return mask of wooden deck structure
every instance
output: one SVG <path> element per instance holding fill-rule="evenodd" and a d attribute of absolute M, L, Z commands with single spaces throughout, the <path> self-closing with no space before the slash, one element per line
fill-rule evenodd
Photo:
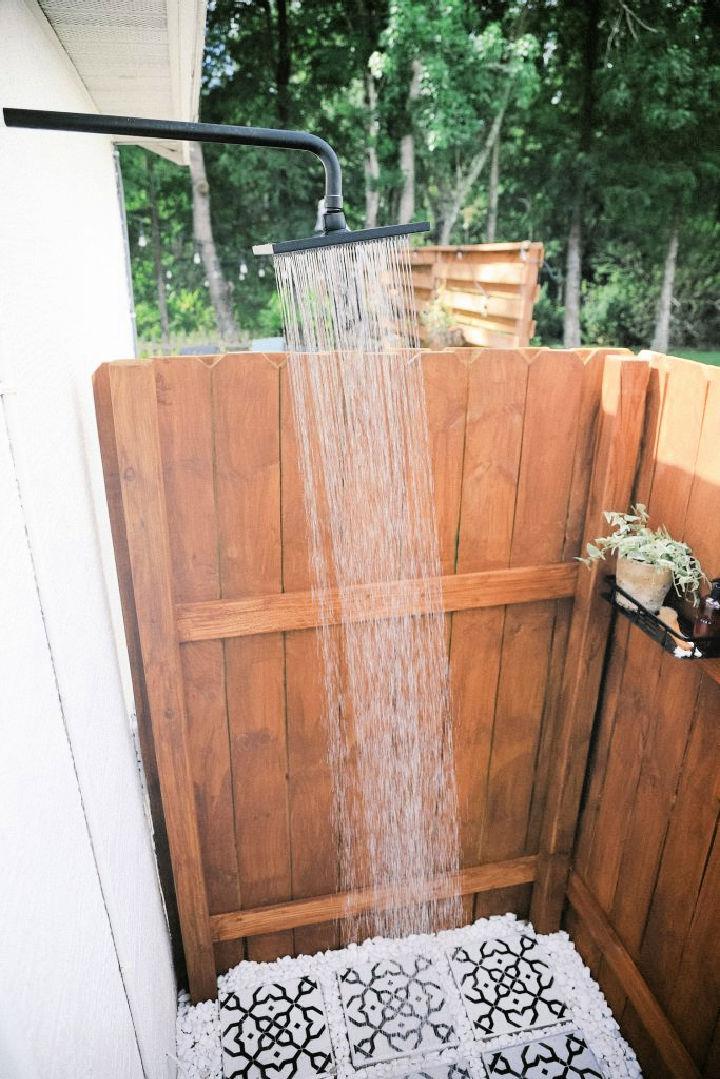
<path fill-rule="evenodd" d="M 627 623 L 612 627 L 610 608 L 599 597 L 603 565 L 587 571 L 574 558 L 602 528 L 602 510 L 645 499 L 654 517 L 694 544 L 710 572 L 720 573 L 720 371 L 685 361 L 613 350 L 465 349 L 423 353 L 452 682 L 455 764 L 461 807 L 462 868 L 457 877 L 417 882 L 411 901 L 455 891 L 463 895 L 466 919 L 509 910 L 532 917 L 541 931 L 559 927 L 569 897 L 567 923 L 642 1055 L 653 1061 L 652 1076 L 720 1075 L 720 945 L 717 940 L 720 689 L 716 663 L 674 661 Z M 367 888 L 341 895 L 337 881 L 316 608 L 311 596 L 303 501 L 284 354 L 239 353 L 220 357 L 180 357 L 103 365 L 94 378 L 99 431 L 145 764 L 167 897 L 175 896 L 193 998 L 214 996 L 216 973 L 244 957 L 260 959 L 333 947 L 343 941 L 342 913 L 382 906 L 389 897 Z M 367 618 L 388 617 L 377 582 L 366 582 Z"/>
<path fill-rule="evenodd" d="M 422 317 L 434 300 L 440 302 L 449 319 L 450 327 L 459 330 L 465 345 L 513 348 L 529 346 L 535 331 L 533 308 L 539 294 L 538 278 L 544 255 L 543 243 L 526 241 L 519 243 L 437 246 L 427 245 L 411 253 L 414 296 L 420 320 L 421 335 L 429 333 Z"/>

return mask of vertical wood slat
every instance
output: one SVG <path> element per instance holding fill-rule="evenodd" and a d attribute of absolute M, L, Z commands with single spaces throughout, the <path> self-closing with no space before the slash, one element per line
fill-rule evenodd
<path fill-rule="evenodd" d="M 476 424 L 467 423 L 459 532 L 458 565 L 485 555 L 484 544 L 505 545 L 500 564 L 507 564 L 513 556 L 519 565 L 526 564 L 522 551 L 510 549 L 517 488 L 517 475 L 528 372 L 546 369 L 533 395 L 531 407 L 535 432 L 525 444 L 526 455 L 535 442 L 535 450 L 526 461 L 533 461 L 538 472 L 561 477 L 561 492 L 552 491 L 549 509 L 544 502 L 540 508 L 550 522 L 554 543 L 559 544 L 559 558 L 570 549 L 574 520 L 582 516 L 583 490 L 571 480 L 573 447 L 587 436 L 588 410 L 580 403 L 581 393 L 589 393 L 588 368 L 577 355 L 569 362 L 562 353 L 544 354 L 539 349 L 494 354 L 483 352 L 468 364 L 469 380 L 474 381 Z M 273 694 L 265 718 L 260 714 L 265 683 L 260 664 L 243 662 L 227 686 L 237 732 L 233 782 L 236 798 L 246 778 L 258 777 L 265 769 L 263 753 L 269 753 L 273 779 L 265 807 L 255 804 L 257 816 L 253 825 L 253 805 L 245 805 L 236 815 L 240 845 L 249 842 L 246 869 L 266 853 L 258 837 L 264 833 L 263 812 L 270 812 L 276 821 L 289 809 L 292 856 L 291 895 L 296 898 L 331 893 L 337 889 L 337 853 L 329 827 L 331 798 L 322 699 L 322 681 L 317 650 L 317 633 L 312 630 L 285 634 L 285 701 Z M 526 835 L 530 801 L 538 792 L 532 769 L 548 706 L 545 686 L 537 695 L 537 706 L 532 716 L 532 744 L 527 745 L 516 730 L 518 755 L 500 752 L 490 779 L 495 785 L 490 817 L 484 802 L 486 772 L 473 754 L 490 754 L 492 711 L 483 716 L 472 691 L 476 670 L 481 672 L 492 649 L 498 660 L 483 692 L 490 710 L 494 707 L 502 641 L 473 627 L 475 617 L 498 616 L 497 609 L 454 615 L 451 657 L 453 683 L 466 695 L 454 719 L 456 733 L 468 749 L 467 760 L 460 760 L 459 785 L 466 793 L 461 811 L 467 865 L 479 861 L 478 838 L 483 828 L 491 833 L 499 820 L 504 839 L 522 848 L 531 841 Z M 444 569 L 453 572 L 452 549 L 458 513 L 460 437 L 466 418 L 455 389 L 443 383 L 443 361 L 447 364 L 448 379 L 459 357 L 436 354 L 431 358 L 428 402 L 433 449 Z M 281 515 L 283 588 L 292 591 L 308 587 L 307 542 L 301 478 L 298 472 L 286 368 L 281 369 L 282 392 L 280 405 L 282 496 L 277 514 Z M 236 464 L 222 463 L 226 452 L 215 449 L 215 471 L 228 467 L 229 499 L 237 484 L 244 490 L 236 511 L 228 504 L 220 548 L 228 547 L 250 533 L 264 515 L 254 512 L 254 492 L 274 485 L 262 477 L 264 456 L 253 458 L 254 444 L 247 452 L 230 449 Z M 262 865 L 245 876 L 257 889 L 257 901 L 250 900 L 250 892 L 240 887 L 240 908 L 273 901 L 272 888 L 279 899 L 287 898 L 288 882 L 282 883 L 275 872 L 263 879 Z M 330 946 L 339 940 L 334 926 L 328 925 L 295 929 L 295 950 L 307 952 Z M 199 535 L 190 537 L 184 557 L 201 559 L 197 567 L 204 586 L 195 585 L 198 600 L 202 590 L 215 588 L 210 574 L 205 580 L 210 543 L 199 543 Z M 501 376 L 489 403 L 482 381 L 505 362 L 523 373 L 515 389 Z M 253 416 L 242 413 L 243 390 L 239 406 L 232 401 L 232 394 L 220 394 L 227 404 L 226 427 L 229 432 L 233 422 L 251 431 Z M 161 462 L 169 468 L 186 468 L 191 492 L 200 472 L 207 475 L 207 462 L 192 462 L 192 454 L 185 460 Z M 542 514 L 532 515 L 531 481 L 525 478 L 523 519 L 529 523 L 527 531 L 544 529 Z M 244 552 L 245 568 L 252 574 L 269 569 L 261 563 L 268 553 L 254 539 L 254 553 Z M 527 658 L 516 674 L 519 679 L 534 677 L 539 663 L 547 680 L 547 641 L 534 667 Z M 523 812 L 504 814 L 509 804 L 502 794 L 512 786 L 515 775 Z M 283 723 L 287 723 L 289 785 L 281 783 Z M 246 712 L 244 688 L 250 688 L 252 710 L 258 705 L 257 727 Z M 251 580 L 238 578 L 236 598 L 242 598 L 255 586 Z M 248 358 L 234 355 L 214 366 L 213 379 L 222 365 L 242 365 Z M 508 893 L 495 897 L 498 903 L 515 905 L 519 896 Z M 276 729 L 281 738 L 259 745 L 270 726 Z M 545 377 L 556 386 L 552 401 L 540 384 Z M 570 390 L 572 405 L 568 407 L 567 365 L 571 362 L 573 371 Z M 256 585 L 261 592 L 273 590 L 270 575 Z M 497 514 L 509 522 L 510 534 L 497 529 Z M 515 463 L 507 443 L 518 434 Z M 181 456 L 182 438 L 168 456 Z M 186 671 L 186 692 L 191 693 L 193 678 Z M 242 458 L 247 456 L 247 484 L 242 473 Z M 493 434 L 489 439 L 484 422 L 489 416 Z M 180 517 L 172 521 L 172 527 L 183 532 Z M 272 861 L 281 846 L 271 841 Z M 553 609 L 549 619 L 555 619 L 556 604 L 537 605 Z M 483 801 L 479 806 L 474 798 L 481 786 Z M 505 676 L 510 691 L 512 679 L 506 668 Z M 272 823 L 268 834 L 280 835 Z M 190 492 L 188 511 L 192 511 L 193 496 Z M 182 547 L 183 535 L 173 537 Z M 277 426 L 277 416 L 266 426 Z M 195 647 L 183 644 L 180 652 Z M 463 397 L 466 373 L 462 371 Z M 551 375 L 551 359 L 557 363 Z M 226 504 L 225 493 L 217 501 Z M 515 612 L 522 617 L 525 606 Z M 199 534 L 205 522 L 198 523 Z M 221 596 L 234 595 L 223 590 Z M 558 673 L 554 666 L 550 678 Z"/>
<path fill-rule="evenodd" d="M 621 619 L 615 629 L 600 722 L 599 739 L 590 769 L 589 795 L 583 813 L 575 863 L 660 1004 L 674 1025 L 700 1072 L 709 1079 L 719 1074 L 720 987 L 716 974 L 718 964 L 717 931 L 718 875 L 716 871 L 720 800 L 717 777 L 720 758 L 720 690 L 711 677 L 712 661 L 690 664 L 670 658 Z M 691 544 L 711 577 L 720 572 L 720 371 L 688 361 L 648 353 L 651 363 L 644 443 L 635 498 L 649 505 L 653 524 L 667 523 L 671 531 Z M 589 952 L 579 936 L 583 950 L 629 1038 L 639 1052 L 645 1073 L 664 1077 L 676 1074 L 664 1066 L 634 1002 L 625 1000 L 627 989 L 595 948 Z M 583 926 L 573 917 L 567 922 L 574 935 Z"/>
<path fill-rule="evenodd" d="M 118 578 L 124 630 L 130 665 L 139 742 L 153 829 L 153 837 L 159 877 L 168 919 L 175 970 L 179 980 L 184 980 L 186 973 L 166 822 L 163 814 L 157 761 L 145 681 L 127 537 L 127 528 L 123 506 L 109 375 L 109 367 L 106 363 L 95 371 L 93 378 L 93 386 L 98 434 L 107 504 L 112 534 L 115 562 Z"/>
<path fill-rule="evenodd" d="M 549 671 L 549 647 L 558 607 L 551 601 L 507 609 L 504 624 L 500 675 L 498 683 L 487 796 L 487 811 L 480 861 L 509 858 L 524 852 L 531 807 L 538 746 L 540 742 Z M 584 379 L 584 360 L 573 352 L 542 350 L 530 360 L 519 474 L 510 553 L 510 566 L 526 564 L 530 557 L 537 563 L 551 562 L 561 557 L 565 538 L 574 453 Z M 517 896 L 498 896 L 498 903 L 517 902 Z"/>
<path fill-rule="evenodd" d="M 333 798 L 329 759 L 330 736 L 325 700 L 322 661 L 317 629 L 285 634 L 285 684 L 287 719 L 290 840 L 292 855 L 292 896 L 299 899 L 338 891 L 338 860 L 333 827 Z M 312 583 L 309 555 L 309 539 L 288 369 L 286 364 L 280 372 L 280 413 L 282 492 L 282 549 L 284 590 L 289 591 L 311 589 Z M 308 954 L 336 947 L 339 941 L 337 924 L 328 924 L 294 929 L 295 953 Z"/>
<path fill-rule="evenodd" d="M 458 534 L 457 573 L 505 568 L 509 565 L 529 363 L 521 353 L 480 350 L 470 356 L 461 515 Z M 453 710 L 453 734 L 461 829 L 461 853 L 463 867 L 479 863 L 481 856 L 481 842 L 486 809 L 486 793 L 505 609 L 500 608 L 455 613 L 452 617 L 450 669 Z M 479 917 L 492 901 L 483 895 L 475 897 L 473 915 Z"/>
<path fill-rule="evenodd" d="M 719 815 L 706 831 L 706 836 L 712 836 L 704 862 L 704 872 L 684 944 L 682 958 L 667 982 L 667 1006 L 669 1015 L 683 1033 L 686 1043 L 696 1059 L 703 1060 L 708 1053 L 712 1056 L 714 1030 L 720 1026 L 720 985 L 718 981 L 717 916 L 720 899 L 720 844 L 718 828 L 720 821 Z M 706 369 L 707 389 L 704 414 L 685 525 L 685 537 L 711 576 L 720 575 L 720 512 L 707 512 L 713 507 L 720 507 L 720 372 Z M 706 674 L 705 664 L 699 664 L 699 691 L 694 723 L 705 730 L 710 739 L 710 760 L 720 761 L 720 686 Z M 708 806 L 700 809 L 700 819 L 711 816 L 713 808 L 720 814 L 720 781 L 706 774 L 704 790 Z M 691 878 L 693 874 L 692 864 L 685 863 Z M 706 1059 L 705 1068 L 708 1075 L 713 1074 Z M 699 769 L 708 771 L 704 761 Z"/>
<path fill-rule="evenodd" d="M 716 816 L 715 826 L 707 853 L 702 878 L 688 930 L 684 938 L 681 958 L 674 973 L 668 972 L 666 976 L 668 985 L 664 995 L 669 1017 L 682 1033 L 684 1042 L 696 1060 L 703 1061 L 709 1049 L 716 1024 L 720 1016 L 720 967 L 717 954 L 718 924 L 718 909 L 720 905 L 720 842 L 719 821 Z M 699 708 L 713 716 L 717 722 L 720 717 L 720 688 L 705 680 L 705 690 L 699 698 Z M 720 807 L 720 780 L 716 777 L 712 788 L 706 791 L 708 799 L 717 811 Z M 717 761 L 720 751 L 720 730 L 717 730 L 712 752 L 713 758 Z"/>
<path fill-rule="evenodd" d="M 613 747 L 605 779 L 603 802 L 595 826 L 594 847 L 603 854 L 594 860 L 589 881 L 606 912 L 617 908 L 617 926 L 631 950 L 639 945 L 648 906 L 643 906 L 642 897 L 653 884 L 657 872 L 651 840 L 655 833 L 662 840 L 663 822 L 657 815 L 660 805 L 655 798 L 647 799 L 647 782 L 643 782 L 643 769 L 658 729 L 658 712 L 655 697 L 667 698 L 675 686 L 676 695 L 695 697 L 699 675 L 696 667 L 680 667 L 643 634 L 633 633 L 628 644 L 622 691 L 615 721 Z M 693 485 L 693 473 L 700 439 L 707 388 L 705 370 L 701 365 L 675 365 L 665 357 L 657 357 L 663 380 L 653 388 L 662 392 L 661 400 L 651 406 L 648 418 L 651 424 L 645 446 L 653 445 L 651 461 L 641 460 L 639 480 L 654 522 L 665 523 L 672 533 L 682 537 Z M 655 820 L 641 822 L 641 851 L 635 856 L 627 854 L 630 835 L 638 836 L 627 823 L 635 820 L 638 793 L 642 794 L 639 810 L 654 808 Z M 601 963 L 600 972 L 609 1002 L 621 1014 L 624 996 L 621 986 L 614 984 L 611 973 L 606 977 Z M 683 721 L 691 719 L 693 710 L 691 703 L 684 710 L 684 718 L 669 727 L 674 741 L 678 738 Z M 628 879 L 617 889 L 624 864 Z M 670 772 L 669 760 L 663 763 L 663 771 Z M 649 786 L 655 788 L 655 779 L 649 775 Z M 682 746 L 673 753 L 682 754 Z"/>
<path fill-rule="evenodd" d="M 665 1014 L 652 994 L 622 942 L 604 915 L 602 910 L 580 877 L 574 872 L 569 881 L 568 896 L 581 921 L 590 932 L 620 980 L 627 986 L 629 994 L 636 1005 L 647 1030 L 651 1032 L 662 1062 L 672 1079 L 700 1079 L 700 1074 Z"/>
<path fill-rule="evenodd" d="M 531 917 L 539 932 L 553 931 L 559 927 L 564 901 L 566 883 L 603 663 L 610 613 L 599 594 L 602 569 L 596 564 L 579 581 L 571 624 L 561 700 L 560 727 L 542 831 L 538 877 L 533 890 Z M 605 361 L 602 395 L 602 415 L 591 483 L 585 534 L 586 541 L 601 533 L 604 510 L 609 506 L 627 506 L 635 476 L 643 422 L 648 370 L 647 363 L 608 356 Z"/>
<path fill-rule="evenodd" d="M 279 359 L 260 353 L 222 357 L 213 368 L 213 393 L 220 585 L 223 599 L 282 592 L 280 437 L 279 426 Z M 227 691 L 227 728 L 234 780 L 235 831 L 240 894 L 243 907 L 291 898 L 291 860 L 288 813 L 284 640 L 280 632 L 224 642 Z M 281 932 L 248 940 L 248 959 L 270 961 L 293 950 L 293 933 Z"/>
<path fill-rule="evenodd" d="M 693 930 L 718 819 L 718 792 L 715 775 L 720 754 L 720 690 L 704 674 L 706 664 L 697 664 L 693 670 L 673 670 L 669 686 L 683 711 L 676 719 L 675 727 L 690 726 L 690 736 L 676 778 L 671 807 L 665 818 L 666 837 L 659 855 L 652 889 L 638 892 L 638 905 L 644 908 L 646 917 L 639 959 L 642 969 L 700 1060 L 704 1044 L 711 1036 L 712 1020 L 707 1013 L 708 1004 L 720 1015 L 720 994 L 712 995 L 712 975 L 699 978 L 691 956 L 698 943 L 693 944 Z M 680 485 L 676 474 L 686 453 L 676 454 L 666 484 L 666 493 L 655 491 L 664 506 L 670 493 L 674 499 L 678 487 L 688 492 L 684 534 L 711 575 L 717 575 L 720 565 L 720 515 L 712 511 L 720 496 L 720 458 L 717 450 L 720 433 L 720 379 L 717 372 L 677 362 L 669 367 L 666 384 L 673 386 L 681 376 L 685 393 L 693 389 L 698 413 L 704 399 L 704 411 L 693 476 Z M 649 779 L 665 789 L 673 783 L 672 757 L 660 757 L 656 751 L 648 769 Z M 717 963 L 717 952 L 709 939 L 700 943 L 701 962 Z M 629 904 L 624 883 L 617 889 L 616 906 L 620 915 Z M 673 420 L 677 437 L 687 440 L 686 428 L 669 409 L 665 420 Z M 650 829 L 658 827 L 658 820 L 648 819 L 644 804 L 635 802 Z M 697 707 L 692 710 L 689 699 L 698 686 Z M 703 1007 L 694 1007 L 702 984 Z M 668 728 L 676 738 L 676 728 Z"/>
<path fill-rule="evenodd" d="M 174 606 L 167 518 L 164 500 L 154 372 L 151 365 L 133 364 L 107 367 L 114 422 L 121 490 L 127 528 L 127 539 L 148 703 L 151 718 L 163 806 L 171 851 L 182 935 L 191 992 L 195 1002 L 216 997 L 215 963 L 196 815 L 192 775 L 189 759 L 181 665 L 174 624 Z"/>
<path fill-rule="evenodd" d="M 437 529 L 440 572 L 444 575 L 451 575 L 457 572 L 457 555 L 463 494 L 464 450 L 467 444 L 468 388 L 471 359 L 458 350 L 447 350 L 443 352 L 423 352 L 422 357 L 423 385 L 426 404 L 430 461 L 433 486 L 435 518 Z M 473 896 L 462 896 L 463 919 L 467 924 L 473 921 Z M 445 619 L 448 659 L 452 648 L 453 616 L 448 614 Z M 475 863 L 462 861 L 461 867 Z M 461 794 L 458 790 L 458 806 Z"/>
<path fill-rule="evenodd" d="M 174 599 L 181 602 L 220 596 L 217 505 L 214 476 L 214 424 L 212 391 L 213 367 L 195 357 L 158 359 L 153 362 L 158 403 L 158 419 L 166 510 L 171 527 L 169 533 Z M 181 652 L 190 761 L 193 774 L 198 825 L 210 913 L 236 908 L 241 903 L 233 806 L 233 781 L 228 741 L 227 693 L 223 642 L 218 640 L 183 645 Z M 242 941 L 215 943 L 216 969 L 225 970 L 245 957 Z"/>
<path fill-rule="evenodd" d="M 575 350 L 583 360 L 583 386 L 578 418 L 562 555 L 563 561 L 571 561 L 580 553 L 580 549 L 589 494 L 589 479 L 592 469 L 600 407 L 604 360 L 610 349 L 589 350 Z M 557 604 L 548 665 L 548 690 L 546 696 L 526 843 L 527 850 L 538 850 L 547 792 L 548 781 L 557 733 L 563 675 L 572 610 L 572 603 Z"/>

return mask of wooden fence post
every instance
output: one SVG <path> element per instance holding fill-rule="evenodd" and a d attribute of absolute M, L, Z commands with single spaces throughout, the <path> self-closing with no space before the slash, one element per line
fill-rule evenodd
<path fill-rule="evenodd" d="M 591 735 L 600 685 L 611 610 L 600 595 L 602 579 L 608 569 L 604 563 L 594 563 L 589 570 L 580 570 L 567 648 L 554 760 L 541 834 L 537 880 L 534 885 L 530 916 L 538 932 L 553 932 L 559 928 L 563 907 Z M 603 510 L 625 511 L 632 495 L 644 422 L 649 366 L 645 359 L 609 355 L 604 364 L 600 417 L 586 519 L 583 545 L 604 532 Z"/>
<path fill-rule="evenodd" d="M 170 550 L 160 453 L 154 366 L 141 364 L 104 365 L 95 376 L 108 382 L 112 408 L 116 452 L 139 635 L 163 807 L 172 858 L 180 923 L 191 993 L 194 1002 L 215 998 L 217 990 L 213 945 L 197 824 L 194 791 L 187 746 L 186 717 L 171 582 Z"/>

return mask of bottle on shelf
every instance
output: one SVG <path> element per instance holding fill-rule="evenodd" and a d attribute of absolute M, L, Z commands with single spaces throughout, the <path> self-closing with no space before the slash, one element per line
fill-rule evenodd
<path fill-rule="evenodd" d="M 720 654 L 720 577 L 711 581 L 711 590 L 709 594 L 701 599 L 694 621 L 693 634 L 699 648 L 704 655 L 712 654 L 713 655 Z"/>

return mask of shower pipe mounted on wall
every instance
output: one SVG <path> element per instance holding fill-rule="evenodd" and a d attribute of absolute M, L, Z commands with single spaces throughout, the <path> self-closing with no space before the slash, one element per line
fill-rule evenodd
<path fill-rule="evenodd" d="M 342 173 L 338 157 L 329 143 L 314 134 L 300 131 L 175 121 L 122 116 L 75 113 L 70 112 L 3 108 L 5 126 L 12 127 L 67 131 L 147 138 L 232 144 L 311 152 L 322 161 L 325 172 L 325 192 L 321 234 L 306 238 L 253 247 L 255 254 L 278 254 L 345 243 L 366 241 L 426 231 L 430 228 L 427 222 L 388 226 L 352 231 L 348 229 L 343 210 Z"/>

